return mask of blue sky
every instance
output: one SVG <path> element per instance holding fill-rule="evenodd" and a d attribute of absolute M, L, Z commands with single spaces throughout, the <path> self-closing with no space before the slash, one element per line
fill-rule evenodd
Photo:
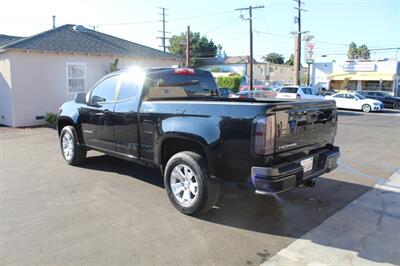
<path fill-rule="evenodd" d="M 28 36 L 51 28 L 51 15 L 57 15 L 57 25 L 67 24 L 96 25 L 100 31 L 159 49 L 161 41 L 155 37 L 160 36 L 161 25 L 158 7 L 167 7 L 168 18 L 167 29 L 174 35 L 186 30 L 188 24 L 192 30 L 204 34 L 216 43 L 221 44 L 228 55 L 248 55 L 248 22 L 240 19 L 240 12 L 233 9 L 253 5 L 264 5 L 265 9 L 254 10 L 254 54 L 257 59 L 270 52 L 282 53 L 287 59 L 293 51 L 294 42 L 289 33 L 297 29 L 293 21 L 296 11 L 292 8 L 296 3 L 292 0 L 266 0 L 262 1 L 236 0 L 213 1 L 171 0 L 167 1 L 153 0 L 142 1 L 116 0 L 111 1 L 45 0 L 28 1 L 14 0 L 0 0 L 0 34 Z M 316 61 L 344 60 L 349 42 L 353 41 L 359 44 L 366 44 L 370 49 L 400 47 L 400 0 L 302 0 L 307 10 L 303 15 L 303 30 L 308 30 L 314 37 Z M 372 58 L 395 57 L 397 51 L 382 52 L 382 51 L 371 52 Z M 322 58 L 321 54 L 328 54 L 328 57 Z"/>

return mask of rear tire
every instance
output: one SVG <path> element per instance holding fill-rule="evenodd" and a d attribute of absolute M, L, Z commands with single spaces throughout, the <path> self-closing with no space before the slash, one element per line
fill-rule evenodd
<path fill-rule="evenodd" d="M 75 129 L 71 126 L 67 126 L 62 129 L 60 136 L 60 145 L 62 154 L 64 159 L 68 164 L 73 165 L 78 165 L 84 162 L 86 158 L 87 152 L 86 148 L 79 145 L 76 138 L 76 133 Z"/>
<path fill-rule="evenodd" d="M 400 110 L 400 103 L 393 103 L 393 109 L 395 109 Z"/>
<path fill-rule="evenodd" d="M 362 107 L 362 111 L 366 113 L 370 112 L 372 109 L 370 105 L 368 104 L 364 104 Z"/>
<path fill-rule="evenodd" d="M 203 156 L 197 153 L 189 151 L 183 151 L 185 152 L 180 152 L 171 157 L 167 163 L 164 174 L 164 182 L 167 194 L 171 202 L 176 209 L 181 212 L 188 215 L 192 215 L 210 210 L 218 201 L 220 190 L 220 182 L 209 177 L 207 165 Z"/>

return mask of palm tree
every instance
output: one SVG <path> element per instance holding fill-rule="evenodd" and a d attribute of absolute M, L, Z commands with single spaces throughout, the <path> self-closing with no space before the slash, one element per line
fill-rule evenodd
<path fill-rule="evenodd" d="M 283 55 L 276 53 L 270 53 L 265 56 L 262 57 L 262 58 L 265 62 L 269 62 L 277 64 L 284 64 L 284 59 Z"/>

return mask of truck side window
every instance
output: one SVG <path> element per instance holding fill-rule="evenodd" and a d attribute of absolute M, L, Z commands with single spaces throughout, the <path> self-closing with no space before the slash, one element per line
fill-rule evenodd
<path fill-rule="evenodd" d="M 102 81 L 92 90 L 90 98 L 90 102 L 97 102 L 95 103 L 102 102 L 111 102 L 115 100 L 115 95 L 117 82 L 119 77 L 120 76 L 117 75 L 110 77 Z"/>
<path fill-rule="evenodd" d="M 125 78 L 122 76 L 123 78 L 121 82 L 120 88 L 119 91 L 118 101 L 124 101 L 122 100 L 132 99 L 136 97 L 138 92 L 138 86 L 137 81 L 133 80 L 134 79 Z"/>

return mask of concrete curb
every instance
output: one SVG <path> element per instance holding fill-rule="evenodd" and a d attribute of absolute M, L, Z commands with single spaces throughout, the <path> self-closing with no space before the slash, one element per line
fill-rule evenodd
<path fill-rule="evenodd" d="M 304 235 L 299 239 L 295 241 L 286 248 L 282 250 L 269 260 L 263 263 L 262 266 L 281 265 L 369 265 L 375 264 L 392 265 L 400 265 L 400 184 L 400 171 L 396 171 L 386 182 L 378 182 L 373 189 L 367 192 L 327 219 L 323 223 Z"/>

